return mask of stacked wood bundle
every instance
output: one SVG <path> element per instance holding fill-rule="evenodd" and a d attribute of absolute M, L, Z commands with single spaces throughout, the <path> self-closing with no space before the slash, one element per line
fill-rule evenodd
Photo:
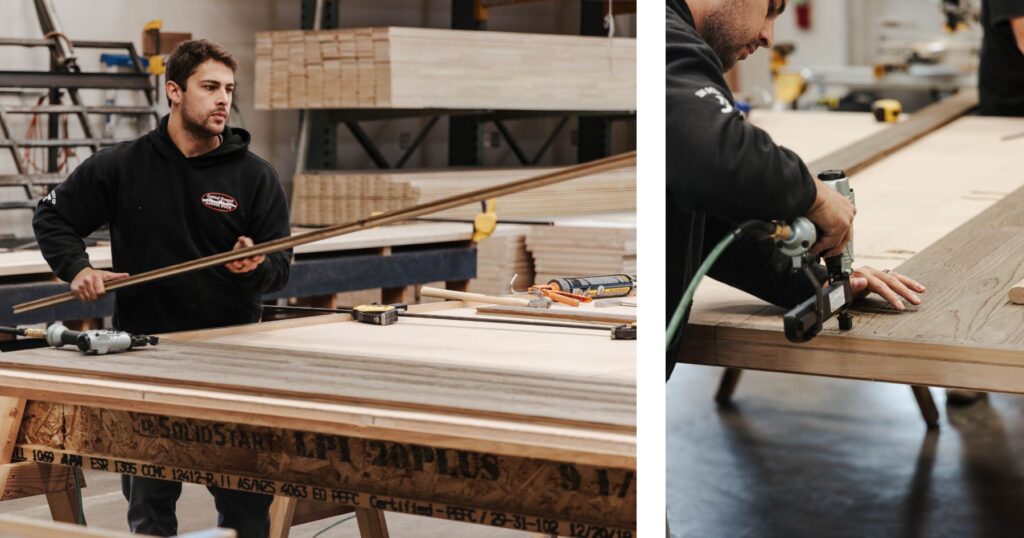
<path fill-rule="evenodd" d="M 515 281 L 516 290 L 522 290 L 534 282 L 534 262 L 526 247 L 526 237 L 532 227 L 528 226 L 499 224 L 494 233 L 478 244 L 477 259 L 477 278 L 471 281 L 468 291 L 490 295 L 500 295 L 508 293 L 509 283 L 514 275 L 518 275 Z"/>
<path fill-rule="evenodd" d="M 384 27 L 336 30 L 260 32 L 256 34 L 256 69 L 255 108 L 260 109 L 350 108 L 410 108 L 635 111 L 635 39 L 437 29 Z"/>
<path fill-rule="evenodd" d="M 474 190 L 519 180 L 557 170 L 553 168 L 518 168 L 513 169 L 422 171 L 376 171 L 364 173 L 345 173 L 323 172 L 295 176 L 293 196 L 293 222 L 297 225 L 323 226 L 337 224 L 369 216 L 376 211 L 390 211 Z M 499 198 L 497 204 L 499 218 L 513 219 L 557 215 L 572 215 L 584 213 L 630 211 L 635 210 L 636 169 L 633 167 L 605 172 Z M 480 212 L 480 204 L 469 204 L 431 216 L 451 218 L 472 218 Z"/>
<path fill-rule="evenodd" d="M 577 276 L 592 276 L 621 273 L 636 275 L 636 223 L 635 214 L 612 217 L 592 217 L 560 221 L 554 226 L 535 226 L 526 239 L 527 248 L 534 258 L 536 283 L 545 283 L 554 278 Z"/>

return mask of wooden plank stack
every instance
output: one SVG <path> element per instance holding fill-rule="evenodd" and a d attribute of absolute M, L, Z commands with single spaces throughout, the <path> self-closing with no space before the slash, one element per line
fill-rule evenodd
<path fill-rule="evenodd" d="M 536 272 L 534 280 L 539 283 L 546 283 L 551 279 L 570 276 L 592 276 L 622 273 L 633 275 L 637 274 L 636 257 L 637 253 L 635 214 L 617 216 L 596 216 L 558 221 L 555 226 L 535 226 L 526 239 L 526 246 L 534 258 Z"/>
<path fill-rule="evenodd" d="M 438 29 L 383 27 L 336 30 L 257 32 L 255 108 L 259 109 L 354 108 L 409 108 L 626 111 L 635 109 L 635 39 Z"/>
<path fill-rule="evenodd" d="M 490 295 L 500 295 L 508 293 L 508 285 L 514 275 L 518 275 L 515 281 L 516 290 L 521 290 L 533 283 L 535 274 L 533 256 L 526 250 L 526 237 L 534 226 L 512 225 L 500 224 L 492 235 L 478 244 L 477 263 L 477 278 L 471 281 L 469 291 Z"/>
<path fill-rule="evenodd" d="M 338 224 L 369 216 L 376 211 L 390 211 L 473 190 L 501 184 L 557 170 L 552 168 L 518 168 L 514 169 L 423 171 L 376 171 L 364 173 L 347 173 L 325 172 L 295 176 L 293 196 L 293 222 L 297 225 L 322 226 Z M 497 204 L 499 218 L 526 218 L 599 212 L 635 211 L 636 167 L 605 172 L 499 198 Z M 480 212 L 479 204 L 470 204 L 431 216 L 450 218 L 472 218 Z"/>

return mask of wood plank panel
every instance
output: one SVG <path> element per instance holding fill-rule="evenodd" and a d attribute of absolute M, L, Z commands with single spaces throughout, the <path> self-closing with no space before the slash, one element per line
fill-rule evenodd
<path fill-rule="evenodd" d="M 1024 313 L 1006 300 L 1006 290 L 1024 274 L 1024 260 L 1018 239 L 1024 190 L 1008 193 L 1024 184 L 1024 157 L 1012 140 L 1003 140 L 1005 135 L 1019 129 L 1019 123 L 1009 119 L 968 117 L 961 119 L 851 177 L 858 200 L 858 216 L 855 225 L 855 259 L 881 267 L 893 267 L 920 280 L 929 288 L 922 305 L 900 314 L 876 300 L 858 305 L 853 332 L 839 334 L 831 322 L 827 332 L 808 345 L 789 344 L 781 336 L 780 310 L 712 285 L 699 291 L 683 360 L 691 362 L 945 386 L 965 386 L 989 390 L 1024 391 L 1020 376 L 1006 371 L 1024 363 L 1019 351 Z M 764 353 L 755 353 L 751 346 L 770 337 Z M 954 349 L 915 346 L 937 343 L 953 344 Z M 835 342 L 837 346 L 823 353 L 818 342 Z M 854 360 L 859 352 L 877 356 L 877 360 Z M 923 349 L 932 355 L 910 356 L 908 349 Z M 826 359 L 833 352 L 837 360 Z"/>
<path fill-rule="evenodd" d="M 591 423 L 628 430 L 635 427 L 635 390 L 631 384 L 606 380 L 599 381 L 568 377 L 554 378 L 520 373 L 510 369 L 497 370 L 404 360 L 391 349 L 381 349 L 382 353 L 369 358 L 346 352 L 326 354 L 297 350 L 286 353 L 259 348 L 252 337 L 244 346 L 194 342 L 180 343 L 166 341 L 158 346 L 120 355 L 82 356 L 75 350 L 35 349 L 1 356 L 0 364 L 25 370 L 60 372 L 100 376 L 107 379 L 160 381 L 183 387 L 244 391 L 324 401 L 370 404 L 389 408 L 447 413 L 457 412 L 462 416 L 491 417 L 523 416 L 548 424 Z M 430 331 L 447 332 L 454 339 L 458 331 L 444 331 L 452 322 L 416 319 L 403 321 L 398 325 L 411 325 L 413 320 Z M 386 330 L 392 328 L 359 324 L 365 328 Z M 387 330 L 389 339 L 400 338 L 399 333 Z M 332 330 L 336 327 L 320 325 L 320 329 Z M 474 329 L 463 326 L 462 333 Z M 596 339 L 607 335 L 587 335 Z M 597 331 L 568 330 L 576 333 Z M 337 325 L 357 325 L 352 322 Z"/>
<path fill-rule="evenodd" d="M 612 274 L 637 275 L 636 213 L 624 214 L 615 214 L 569 217 L 558 220 L 555 227 L 536 227 L 526 238 L 527 249 L 534 258 L 536 282 L 545 283 L 555 278 L 593 276 Z"/>

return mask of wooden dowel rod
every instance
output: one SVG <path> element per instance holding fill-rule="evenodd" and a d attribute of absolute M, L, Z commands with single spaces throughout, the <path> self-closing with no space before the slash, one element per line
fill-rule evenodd
<path fill-rule="evenodd" d="M 479 201 L 553 184 L 596 173 L 636 165 L 636 150 L 614 156 L 564 168 L 560 170 L 505 184 L 495 187 L 485 188 L 390 212 L 293 236 L 277 239 L 249 247 L 213 255 L 130 276 L 105 285 L 107 292 L 184 273 L 217 266 L 234 260 L 277 252 L 305 244 L 366 229 L 407 220 L 424 215 Z M 75 299 L 69 291 L 59 294 L 15 305 L 12 310 L 16 314 L 62 303 Z"/>
<path fill-rule="evenodd" d="M 1010 301 L 1016 304 L 1024 304 L 1024 280 L 1021 280 L 1010 289 L 1008 294 Z"/>
<path fill-rule="evenodd" d="M 490 296 L 478 293 L 464 292 L 435 288 L 425 286 L 420 289 L 420 294 L 424 296 L 454 300 L 475 302 L 511 306 L 528 307 L 530 301 L 527 299 L 512 297 Z"/>

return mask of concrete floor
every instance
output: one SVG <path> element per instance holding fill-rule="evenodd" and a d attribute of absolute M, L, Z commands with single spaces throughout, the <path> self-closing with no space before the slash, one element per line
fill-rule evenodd
<path fill-rule="evenodd" d="M 127 505 L 120 491 L 120 475 L 112 473 L 85 470 L 87 487 L 83 489 L 83 502 L 87 523 L 93 528 L 127 531 L 125 516 Z M 390 536 L 396 538 L 411 537 L 420 538 L 523 538 L 529 536 L 524 532 L 463 523 L 455 523 L 423 517 L 386 513 Z M 213 498 L 204 487 L 185 483 L 177 509 L 180 533 L 216 527 L 216 513 L 213 503 Z M 47 520 L 52 519 L 44 497 L 33 497 L 0 503 L 0 513 Z M 289 538 L 310 538 L 335 522 L 349 518 L 350 514 L 293 527 Z M 359 538 L 358 529 L 354 517 L 321 534 L 319 538 Z"/>
<path fill-rule="evenodd" d="M 679 365 L 667 387 L 667 508 L 672 537 L 955 537 L 1024 536 L 1024 397 L 998 394 L 964 409 L 945 407 L 944 390 L 931 389 L 942 416 L 939 430 L 927 433 L 909 386 L 745 371 L 730 407 L 719 407 L 712 401 L 722 369 Z"/>

